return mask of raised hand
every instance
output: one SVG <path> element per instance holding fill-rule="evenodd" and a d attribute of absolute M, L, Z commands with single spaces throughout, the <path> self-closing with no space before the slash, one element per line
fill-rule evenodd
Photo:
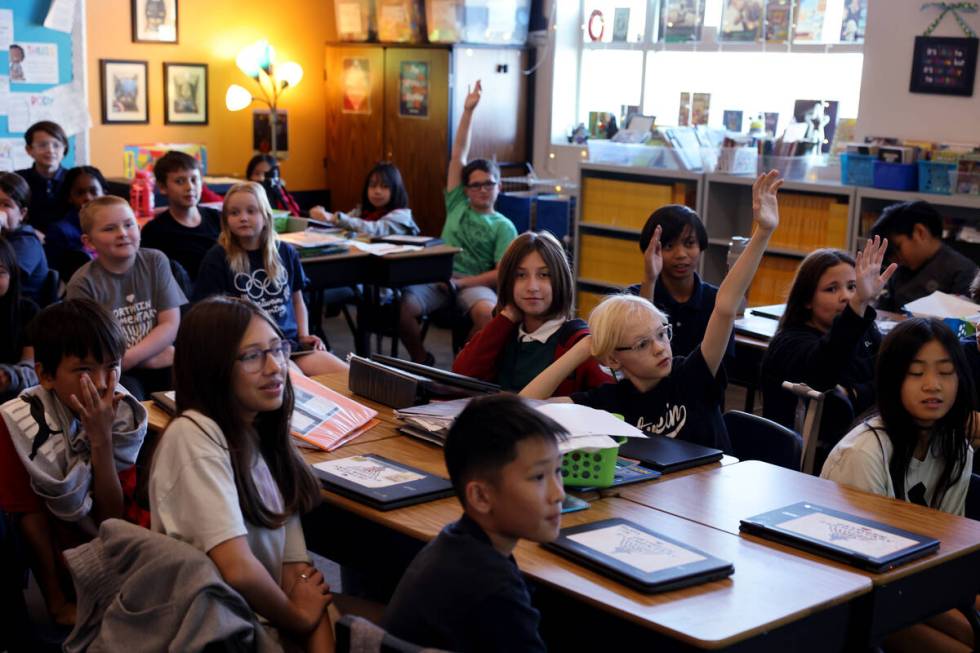
<path fill-rule="evenodd" d="M 475 109 L 479 102 L 481 97 L 482 89 L 481 81 L 477 80 L 474 87 L 471 89 L 468 88 L 468 93 L 464 101 L 464 110 L 471 111 Z"/>
<path fill-rule="evenodd" d="M 771 231 L 778 227 L 779 219 L 777 193 L 783 182 L 776 169 L 760 175 L 754 183 L 752 188 L 753 208 L 753 217 L 761 229 Z"/>
<path fill-rule="evenodd" d="M 655 230 L 647 247 L 644 251 L 644 269 L 645 279 L 651 283 L 655 283 L 658 278 L 663 268 L 662 247 L 661 241 L 662 227 L 658 225 Z"/>
<path fill-rule="evenodd" d="M 876 236 L 872 239 L 867 240 L 865 248 L 856 255 L 855 262 L 856 284 L 854 298 L 864 307 L 876 299 L 888 280 L 897 268 L 897 264 L 893 263 L 882 273 L 881 266 L 887 249 L 888 241 Z M 855 311 L 862 316 L 863 311 Z"/>
<path fill-rule="evenodd" d="M 105 388 L 100 391 L 87 373 L 81 377 L 81 397 L 72 393 L 70 399 L 73 407 L 78 415 L 90 444 L 94 448 L 102 446 L 111 446 L 112 430 L 116 408 L 122 396 L 114 393 L 118 378 L 118 371 L 115 367 L 109 374 Z"/>

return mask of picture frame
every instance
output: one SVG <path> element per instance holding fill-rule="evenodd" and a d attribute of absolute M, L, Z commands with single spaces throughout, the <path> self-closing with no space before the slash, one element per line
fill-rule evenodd
<path fill-rule="evenodd" d="M 947 95 L 966 97 L 973 97 L 980 40 L 976 38 L 952 37 L 917 36 L 915 40 L 909 89 L 911 93 Z"/>
<path fill-rule="evenodd" d="M 149 124 L 148 80 L 148 63 L 144 60 L 118 60 L 100 59 L 100 81 L 101 115 L 103 124 Z"/>
<path fill-rule="evenodd" d="M 204 63 L 183 63 L 163 62 L 164 94 L 164 124 L 169 125 L 208 125 L 208 88 L 208 65 Z"/>
<path fill-rule="evenodd" d="M 131 11 L 132 43 L 178 43 L 178 0 L 131 0 Z"/>

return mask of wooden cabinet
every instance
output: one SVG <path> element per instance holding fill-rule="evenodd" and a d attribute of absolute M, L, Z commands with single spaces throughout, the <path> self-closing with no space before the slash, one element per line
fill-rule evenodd
<path fill-rule="evenodd" d="M 439 235 L 446 217 L 443 195 L 453 134 L 468 86 L 481 78 L 484 92 L 473 122 L 470 158 L 493 157 L 502 162 L 522 162 L 527 158 L 526 135 L 527 81 L 522 73 L 526 52 L 515 48 L 499 48 L 341 44 L 327 46 L 325 54 L 326 116 L 326 177 L 334 209 L 347 211 L 357 206 L 366 174 L 377 161 L 390 160 L 398 166 L 404 178 L 415 220 L 425 234 Z M 425 116 L 405 115 L 401 100 L 401 81 L 403 65 L 424 61 L 428 66 L 427 107 Z"/>

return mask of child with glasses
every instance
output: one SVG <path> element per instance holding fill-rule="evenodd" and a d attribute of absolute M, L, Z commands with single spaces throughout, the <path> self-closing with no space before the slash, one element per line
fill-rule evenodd
<path fill-rule="evenodd" d="M 247 300 L 215 296 L 196 305 L 186 315 L 178 332 L 174 371 L 177 416 L 171 421 L 153 456 L 149 492 L 152 530 L 180 539 L 206 553 L 224 578 L 275 630 L 287 650 L 334 651 L 330 619 L 326 610 L 332 598 L 320 572 L 310 565 L 300 515 L 313 509 L 319 501 L 319 486 L 290 439 L 289 424 L 294 398 L 288 372 L 289 342 L 269 315 Z"/>
<path fill-rule="evenodd" d="M 296 250 L 278 238 L 273 228 L 271 208 L 262 185 L 250 181 L 232 186 L 226 194 L 221 217 L 221 232 L 217 243 L 203 258 L 194 289 L 195 301 L 217 294 L 224 294 L 251 300 L 272 317 L 298 355 L 295 361 L 300 370 L 309 376 L 346 370 L 346 365 L 328 351 L 319 337 L 309 333 L 308 312 L 302 293 L 307 281 Z"/>
<path fill-rule="evenodd" d="M 590 314 L 589 327 L 592 335 L 579 341 L 568 353 L 546 369 L 520 393 L 524 396 L 541 399 L 549 398 L 558 384 L 591 355 L 608 367 L 621 379 L 618 383 L 599 386 L 589 391 L 573 393 L 570 398 L 557 398 L 552 401 L 571 401 L 622 415 L 626 421 L 649 433 L 679 438 L 731 452 L 732 448 L 722 419 L 720 407 L 724 392 L 723 378 L 719 372 L 739 305 L 758 267 L 772 233 L 779 222 L 777 192 L 782 183 L 776 171 L 760 175 L 753 185 L 753 215 L 756 225 L 750 242 L 721 284 L 702 342 L 690 355 L 673 358 L 670 343 L 672 329 L 665 314 L 648 300 L 632 295 L 618 295 L 607 298 Z M 653 235 L 652 263 L 658 275 L 662 264 L 660 240 L 661 230 L 658 226 Z"/>
<path fill-rule="evenodd" d="M 514 223 L 493 208 L 499 192 L 500 172 L 495 162 L 483 159 L 468 160 L 472 115 L 480 100 L 482 87 L 478 80 L 475 87 L 467 96 L 457 131 L 449 166 L 445 198 L 447 215 L 441 238 L 448 244 L 462 249 L 454 258 L 452 288 L 443 283 L 408 286 L 401 304 L 400 336 L 412 359 L 417 362 L 434 363 L 434 358 L 422 345 L 419 318 L 448 305 L 454 296 L 457 310 L 469 316 L 473 323 L 472 333 L 476 333 L 491 321 L 496 303 L 497 267 L 507 248 L 517 235 Z"/>

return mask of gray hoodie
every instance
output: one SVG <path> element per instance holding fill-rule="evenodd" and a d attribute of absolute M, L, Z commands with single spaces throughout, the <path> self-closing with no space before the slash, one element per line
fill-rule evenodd
<path fill-rule="evenodd" d="M 32 489 L 45 503 L 54 516 L 65 521 L 76 522 L 87 516 L 92 508 L 92 476 L 90 444 L 80 422 L 71 410 L 60 401 L 54 392 L 36 385 L 0 406 L 0 415 L 6 424 L 13 445 L 31 480 Z M 147 412 L 144 406 L 125 390 L 124 386 L 118 385 L 115 391 L 124 395 L 116 411 L 112 434 L 114 460 L 117 473 L 134 466 L 147 429 Z"/>
<path fill-rule="evenodd" d="M 418 235 L 420 230 L 413 219 L 411 210 L 407 208 L 394 209 L 377 220 L 367 220 L 360 218 L 361 212 L 359 207 L 349 214 L 338 211 L 335 215 L 338 226 L 364 234 L 372 236 L 403 235 Z"/>

